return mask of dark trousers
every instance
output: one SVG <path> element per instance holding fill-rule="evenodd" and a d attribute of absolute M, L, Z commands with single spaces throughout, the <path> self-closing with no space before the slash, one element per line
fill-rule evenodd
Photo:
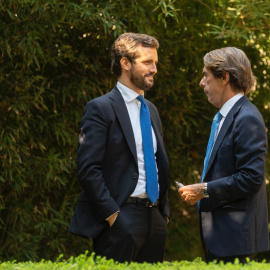
<path fill-rule="evenodd" d="M 166 218 L 162 216 L 157 207 L 152 207 L 150 208 L 143 205 L 129 203 L 125 203 L 121 208 L 116 220 L 112 227 L 107 226 L 96 239 L 93 239 L 93 247 L 96 255 L 104 256 L 109 259 L 111 258 L 119 262 L 148 262 L 152 263 L 157 262 L 162 262 L 164 254 L 167 235 L 167 225 Z"/>

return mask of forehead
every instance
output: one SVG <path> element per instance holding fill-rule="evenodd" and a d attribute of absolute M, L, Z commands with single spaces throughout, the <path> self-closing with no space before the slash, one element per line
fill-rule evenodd
<path fill-rule="evenodd" d="M 157 49 L 155 48 L 148 47 L 144 47 L 141 45 L 140 45 L 137 47 L 138 57 L 137 59 L 145 59 L 147 58 L 152 59 L 156 61 L 158 60 L 158 58 Z"/>
<path fill-rule="evenodd" d="M 202 73 L 205 75 L 212 74 L 211 70 L 204 66 Z"/>

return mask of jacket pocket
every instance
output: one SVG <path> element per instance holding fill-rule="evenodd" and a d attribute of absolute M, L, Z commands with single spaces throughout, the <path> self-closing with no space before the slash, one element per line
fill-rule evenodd
<path fill-rule="evenodd" d="M 249 200 L 243 199 L 245 200 L 239 200 L 231 202 L 222 206 L 222 208 L 236 210 L 247 210 L 249 205 Z"/>

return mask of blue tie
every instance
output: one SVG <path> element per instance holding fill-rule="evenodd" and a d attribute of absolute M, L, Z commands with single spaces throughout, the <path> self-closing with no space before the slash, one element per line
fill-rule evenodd
<path fill-rule="evenodd" d="M 203 182 L 207 168 L 209 160 L 214 143 L 216 138 L 216 134 L 218 129 L 219 124 L 222 118 L 222 114 L 219 112 L 218 111 L 214 118 L 212 123 L 210 136 L 209 139 L 207 147 L 203 170 L 201 178 L 201 182 Z M 200 206 L 200 201 L 198 201 L 197 204 L 197 212 L 199 212 Z"/>
<path fill-rule="evenodd" d="M 138 96 L 137 99 L 141 102 L 140 115 L 141 128 L 143 145 L 144 158 L 146 178 L 146 192 L 149 198 L 153 204 L 155 203 L 159 196 L 158 188 L 157 173 L 153 144 L 151 124 L 149 109 L 147 105 L 143 96 Z"/>
<path fill-rule="evenodd" d="M 210 156 L 213 146 L 213 145 L 215 141 L 216 135 L 218 128 L 220 122 L 222 118 L 222 114 L 219 112 L 218 111 L 214 118 L 212 123 L 210 136 L 209 139 L 207 147 L 205 159 L 204 164 L 203 172 L 201 178 L 201 182 L 203 182 L 208 164 Z"/>

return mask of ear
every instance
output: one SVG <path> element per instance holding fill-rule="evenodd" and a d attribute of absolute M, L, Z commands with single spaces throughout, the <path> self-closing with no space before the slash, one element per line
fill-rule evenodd
<path fill-rule="evenodd" d="M 224 71 L 222 75 L 221 82 L 224 86 L 226 84 L 229 83 L 230 79 L 230 74 L 228 72 Z"/>
<path fill-rule="evenodd" d="M 130 68 L 130 64 L 131 64 L 129 60 L 127 59 L 129 58 L 123 57 L 122 57 L 120 61 L 121 67 L 122 69 L 128 71 Z"/>

